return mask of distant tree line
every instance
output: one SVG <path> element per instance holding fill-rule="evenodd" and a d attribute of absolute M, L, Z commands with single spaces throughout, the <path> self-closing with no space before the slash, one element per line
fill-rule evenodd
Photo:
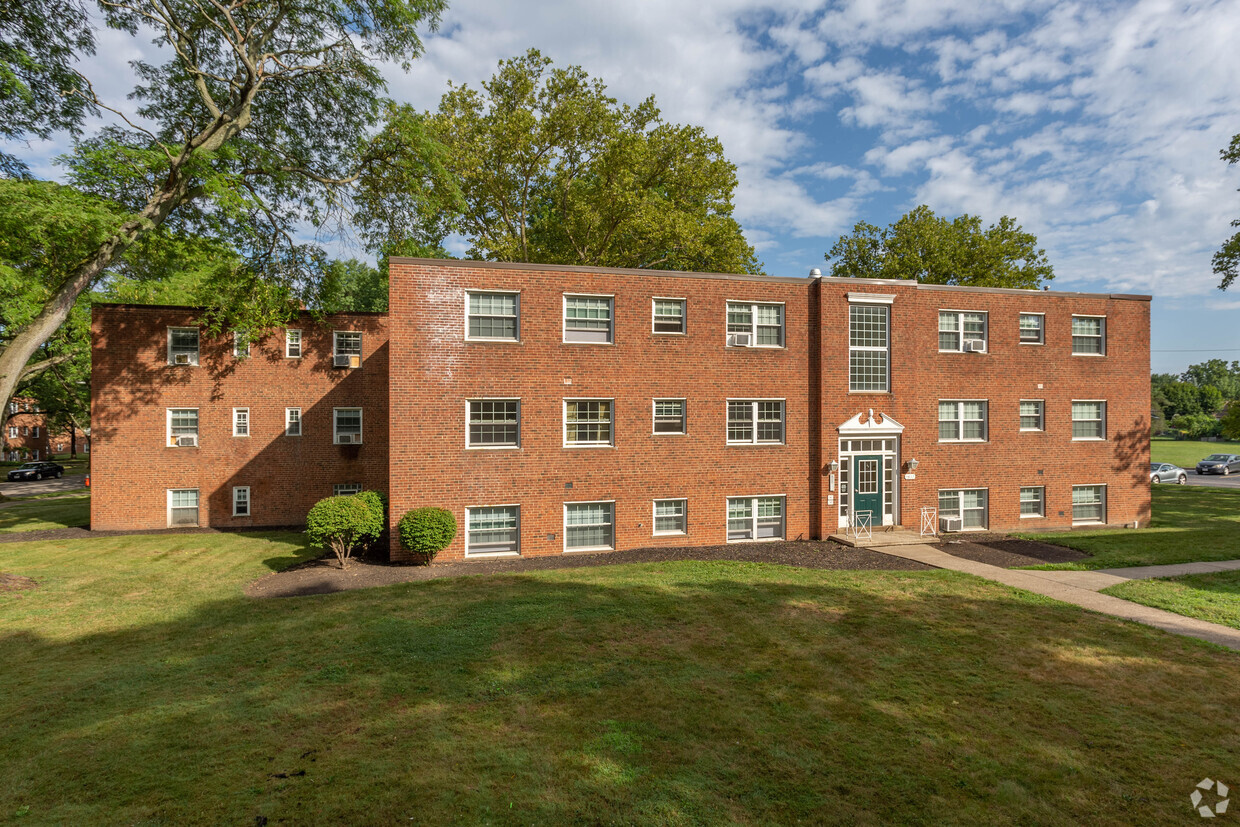
<path fill-rule="evenodd" d="M 1211 359 L 1201 363 L 1190 365 L 1182 374 L 1156 373 L 1151 376 L 1152 405 L 1156 431 L 1173 433 L 1186 439 L 1198 439 L 1221 436 L 1230 439 L 1240 439 L 1240 361 L 1228 362 L 1222 359 Z"/>

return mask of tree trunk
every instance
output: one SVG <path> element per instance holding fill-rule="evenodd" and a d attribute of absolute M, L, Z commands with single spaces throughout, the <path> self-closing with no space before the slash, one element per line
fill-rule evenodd
<path fill-rule="evenodd" d="M 71 440 L 70 445 L 70 452 L 71 454 L 70 459 L 76 459 L 77 455 L 76 450 L 76 427 L 71 418 L 70 423 L 70 436 Z"/>

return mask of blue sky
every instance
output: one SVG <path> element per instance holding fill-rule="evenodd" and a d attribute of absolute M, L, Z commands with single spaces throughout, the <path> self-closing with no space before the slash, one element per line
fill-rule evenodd
<path fill-rule="evenodd" d="M 1220 293 L 1209 261 L 1240 216 L 1240 170 L 1226 166 L 1217 154 L 1240 129 L 1240 10 L 1235 2 L 1059 2 L 1052 0 L 854 0 L 839 2 L 728 0 L 541 0 L 536 3 L 456 0 L 410 73 L 388 72 L 393 97 L 433 109 L 449 80 L 473 84 L 493 74 L 498 61 L 536 46 L 560 65 L 577 64 L 606 82 L 612 95 L 632 103 L 654 94 L 668 121 L 699 124 L 722 140 L 728 158 L 739 166 L 735 213 L 771 275 L 802 275 L 825 264 L 824 252 L 859 219 L 884 226 L 921 202 L 949 217 L 968 211 L 991 223 L 1006 213 L 1038 236 L 1056 270 L 1055 289 L 1153 293 L 1153 370 L 1173 372 L 1210 357 L 1240 360 L 1240 286 Z M 145 45 L 118 33 L 106 33 L 99 56 L 83 68 L 93 77 L 123 80 L 123 64 Z M 40 162 L 55 154 L 56 145 L 37 145 L 27 151 L 37 172 L 56 174 Z M 120 100 L 127 88 L 100 89 Z"/>

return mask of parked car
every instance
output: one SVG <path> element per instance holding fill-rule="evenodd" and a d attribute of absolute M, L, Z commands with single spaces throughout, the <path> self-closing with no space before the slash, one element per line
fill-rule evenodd
<path fill-rule="evenodd" d="M 52 462 L 27 462 L 15 469 L 9 471 L 7 477 L 8 481 L 16 481 L 39 480 L 49 477 L 60 478 L 64 472 L 63 466 Z"/>
<path fill-rule="evenodd" d="M 1174 482 L 1178 484 L 1186 484 L 1187 480 L 1187 474 L 1184 468 L 1169 463 L 1151 463 L 1150 478 L 1150 483 L 1170 482 Z"/>
<path fill-rule="evenodd" d="M 1197 463 L 1196 474 L 1220 474 L 1227 475 L 1233 472 L 1240 472 L 1240 455 L 1232 454 L 1212 454 Z"/>

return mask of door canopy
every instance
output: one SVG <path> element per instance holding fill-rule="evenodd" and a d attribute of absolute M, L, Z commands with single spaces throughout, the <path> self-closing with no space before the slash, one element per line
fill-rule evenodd
<path fill-rule="evenodd" d="M 876 414 L 872 408 L 868 411 L 859 413 L 837 428 L 841 436 L 864 436 L 901 434 L 905 427 L 892 418 L 880 412 Z"/>

